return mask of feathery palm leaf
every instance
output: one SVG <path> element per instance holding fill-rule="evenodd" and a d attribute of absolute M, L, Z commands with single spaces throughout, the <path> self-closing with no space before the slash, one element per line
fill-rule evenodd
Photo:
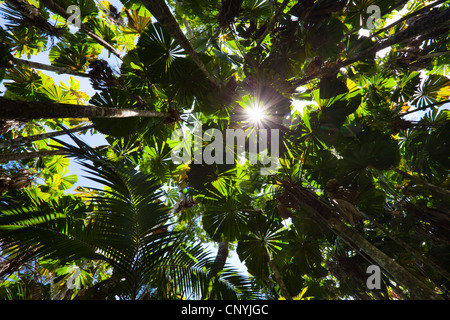
<path fill-rule="evenodd" d="M 214 261 L 200 244 L 186 244 L 185 239 L 186 234 L 171 230 L 169 220 L 169 211 L 158 198 L 162 195 L 156 180 L 149 176 L 134 170 L 114 166 L 86 144 L 71 134 L 76 146 L 56 140 L 77 159 L 92 180 L 104 186 L 104 190 L 95 189 L 96 193 L 88 199 L 89 204 L 84 203 L 72 196 L 64 197 L 58 200 L 44 201 L 34 198 L 31 192 L 24 191 L 23 202 L 5 196 L 0 204 L 0 239 L 11 255 L 19 251 L 33 253 L 30 257 L 38 257 L 63 261 L 71 261 L 83 258 L 107 261 L 113 268 L 118 281 L 114 290 L 121 296 L 134 299 L 141 296 L 143 288 L 154 283 L 168 282 L 167 286 L 175 288 L 170 292 L 163 297 L 182 296 L 192 293 L 195 297 L 206 296 L 210 288 L 208 272 Z M 218 280 L 220 292 L 218 296 L 229 296 L 231 288 L 235 288 L 239 294 L 252 292 L 246 280 L 239 282 L 236 277 L 225 274 Z"/>

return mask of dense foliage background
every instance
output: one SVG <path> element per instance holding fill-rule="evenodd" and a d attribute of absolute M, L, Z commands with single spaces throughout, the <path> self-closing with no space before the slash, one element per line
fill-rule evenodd
<path fill-rule="evenodd" d="M 450 182 L 449 111 L 445 104 L 450 96 L 449 63 L 450 2 L 446 1 L 400 0 L 262 0 L 184 1 L 1 0 L 0 80 L 3 85 L 0 100 L 0 260 L 0 299 L 448 299 L 450 283 Z M 280 166 L 275 175 L 260 175 L 261 164 L 253 165 L 238 155 L 234 164 L 175 164 L 171 159 L 174 129 L 193 129 L 201 121 L 203 128 L 255 130 L 279 128 Z M 367 288 L 367 266 L 378 265 L 381 269 L 381 288 Z M 248 111 L 260 107 L 263 118 L 256 122 Z M 101 134 L 107 145 L 90 145 Z M 75 161 L 84 172 L 68 170 Z M 84 175 L 90 178 L 80 186 L 78 180 Z"/>

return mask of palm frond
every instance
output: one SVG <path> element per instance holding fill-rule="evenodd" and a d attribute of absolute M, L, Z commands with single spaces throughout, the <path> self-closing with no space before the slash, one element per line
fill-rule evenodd
<path fill-rule="evenodd" d="M 212 292 L 214 292 L 214 299 L 253 299 L 258 296 L 257 291 L 252 286 L 251 282 L 248 277 L 241 274 L 235 269 L 228 267 L 228 266 L 211 279 L 210 275 L 210 271 L 214 264 L 214 256 L 200 243 L 189 245 L 185 244 L 176 248 L 172 255 L 159 266 L 158 273 L 158 288 L 163 289 L 161 295 L 165 297 L 192 299 L 207 299 L 212 297 Z"/>
<path fill-rule="evenodd" d="M 83 232 L 83 226 L 87 211 L 87 207 L 77 200 L 71 197 L 65 197 L 59 200 L 45 201 L 37 199 L 27 190 L 23 190 L 20 202 L 9 196 L 3 196 L 0 205 L 0 237 L 4 250 L 9 254 L 27 254 L 29 260 L 37 256 L 66 261 L 75 260 L 83 257 L 93 259 L 99 258 L 93 245 L 89 243 L 89 236 Z"/>
<path fill-rule="evenodd" d="M 71 261 L 82 258 L 104 260 L 112 266 L 117 279 L 114 290 L 121 296 L 133 299 L 140 297 L 145 292 L 150 292 L 152 286 L 161 290 L 160 297 L 208 297 L 213 288 L 215 297 L 222 298 L 253 297 L 249 280 L 228 269 L 222 271 L 212 278 L 208 276 L 214 264 L 214 256 L 200 243 L 188 243 L 187 234 L 175 231 L 171 228 L 169 211 L 159 199 L 162 193 L 155 179 L 150 176 L 132 169 L 114 166 L 81 140 L 69 133 L 76 145 L 53 139 L 60 144 L 59 148 L 64 150 L 81 164 L 90 179 L 104 185 L 104 190 L 97 189 L 88 200 L 87 204 L 70 195 L 59 200 L 44 201 L 34 198 L 28 191 L 24 191 L 23 201 L 17 201 L 12 198 L 4 197 L 0 203 L 0 241 L 13 252 L 32 252 L 34 257 L 49 258 L 64 261 Z"/>
<path fill-rule="evenodd" d="M 227 300 L 237 300 L 235 299 L 244 300 L 251 300 L 258 299 L 260 295 L 258 291 L 252 285 L 251 281 L 248 276 L 245 276 L 236 269 L 232 267 L 228 267 L 219 273 L 219 274 L 214 283 L 216 299 Z"/>
<path fill-rule="evenodd" d="M 169 211 L 158 198 L 163 195 L 156 180 L 149 176 L 133 169 L 128 169 L 114 166 L 100 156 L 86 144 L 76 137 L 72 136 L 77 146 L 73 146 L 61 141 L 58 141 L 70 154 L 79 159 L 79 163 L 85 167 L 85 171 L 90 174 L 90 179 L 104 185 L 106 188 L 101 196 L 91 197 L 90 201 L 95 204 L 94 220 L 90 226 L 91 232 L 96 235 L 95 242 L 101 252 L 111 260 L 113 265 L 122 271 L 132 287 L 136 288 L 148 278 L 153 269 L 170 250 L 172 245 L 176 244 L 179 237 L 177 233 L 169 230 Z M 89 160 L 92 164 L 87 163 Z"/>

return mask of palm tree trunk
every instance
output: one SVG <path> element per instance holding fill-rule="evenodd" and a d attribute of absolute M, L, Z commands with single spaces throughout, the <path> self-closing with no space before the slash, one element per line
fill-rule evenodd
<path fill-rule="evenodd" d="M 35 141 L 46 139 L 62 135 L 69 133 L 82 131 L 94 128 L 94 125 L 85 125 L 87 126 L 78 127 L 76 128 L 58 131 L 35 135 L 31 136 L 21 137 L 8 141 L 6 141 L 0 142 L 0 148 L 11 147 L 15 146 L 22 145 Z"/>
<path fill-rule="evenodd" d="M 21 14 L 24 19 L 38 29 L 44 33 L 51 36 L 60 36 L 60 29 L 56 28 L 55 26 L 48 22 L 46 18 L 39 14 L 39 9 L 32 4 L 29 3 L 22 0 L 7 0 L 7 4 L 8 3 L 16 8 Z"/>
<path fill-rule="evenodd" d="M 187 33 L 189 37 L 188 40 L 191 44 L 192 45 L 194 41 L 195 36 L 193 31 L 190 25 L 188 20 L 184 17 L 182 17 L 182 21 L 186 29 Z M 178 0 L 176 0 L 176 5 L 179 6 L 183 6 L 182 1 Z"/>
<path fill-rule="evenodd" d="M 400 117 L 403 117 L 409 114 L 420 111 L 427 110 L 425 109 L 436 107 L 441 105 L 444 104 L 448 103 L 448 100 L 444 100 L 446 101 L 440 101 L 433 103 L 427 105 L 401 114 Z"/>
<path fill-rule="evenodd" d="M 450 9 L 446 9 L 435 16 L 431 18 L 420 20 L 417 25 L 411 26 L 402 31 L 395 34 L 388 38 L 382 39 L 367 50 L 348 59 L 349 61 L 344 63 L 344 67 L 359 60 L 364 57 L 375 55 L 379 51 L 395 44 L 403 43 L 411 40 L 412 39 L 425 40 L 431 34 L 439 30 L 447 28 L 450 24 Z"/>
<path fill-rule="evenodd" d="M 406 179 L 411 180 L 428 188 L 432 191 L 439 193 L 447 197 L 450 197 L 450 190 L 448 190 L 430 183 L 423 180 L 399 169 L 397 168 L 392 168 L 395 172 L 401 175 Z"/>
<path fill-rule="evenodd" d="M 403 0 L 391 8 L 383 12 L 382 12 L 380 16 L 383 17 L 387 15 L 387 14 L 391 14 L 396 10 L 397 10 L 405 5 L 410 0 Z M 362 29 L 364 25 L 360 25 L 360 26 L 351 30 L 344 35 L 343 39 L 344 39 L 353 34 L 357 32 Z M 392 23 L 392 24 L 386 27 L 386 30 L 396 25 L 396 23 Z M 372 37 L 378 33 L 378 30 L 376 33 L 371 36 Z"/>
<path fill-rule="evenodd" d="M 223 241 L 219 243 L 218 251 L 213 265 L 208 275 L 208 278 L 211 279 L 215 278 L 220 271 L 224 268 L 229 252 L 229 244 L 227 241 Z M 213 287 L 211 294 L 209 298 L 210 300 L 214 300 L 216 295 L 215 288 Z"/>
<path fill-rule="evenodd" d="M 65 155 L 70 153 L 69 151 L 65 150 L 39 150 L 41 151 L 30 152 L 14 153 L 10 153 L 0 154 L 0 163 L 5 163 L 11 161 L 15 161 L 31 159 L 36 158 L 53 156 L 58 155 Z M 93 149 L 98 150 L 104 149 L 105 148 L 109 148 L 109 146 L 100 146 L 96 147 L 93 147 Z"/>
<path fill-rule="evenodd" d="M 219 243 L 218 250 L 217 254 L 215 259 L 213 268 L 211 270 L 210 275 L 214 276 L 224 268 L 229 252 L 229 244 L 227 241 L 223 241 Z"/>
<path fill-rule="evenodd" d="M 413 276 L 411 274 L 383 252 L 369 242 L 356 231 L 348 227 L 340 221 L 335 221 L 333 227 L 337 231 L 346 238 L 349 239 L 376 262 L 381 268 L 385 270 L 397 281 L 405 286 L 413 299 L 426 300 L 441 300 L 442 298 L 435 293 L 435 292 Z"/>
<path fill-rule="evenodd" d="M 102 107 L 46 102 L 35 102 L 4 99 L 0 97 L 0 119 L 19 119 L 23 120 L 44 119 L 71 118 L 88 118 L 92 119 L 99 118 L 116 118 L 139 117 L 160 117 L 164 118 L 170 116 L 169 113 L 146 110 L 126 109 Z"/>
<path fill-rule="evenodd" d="M 35 255 L 36 249 L 31 249 L 31 251 L 21 254 L 19 253 L 18 255 L 11 259 L 6 259 L 0 263 L 0 280 L 4 279 L 8 276 L 19 270 Z"/>
<path fill-rule="evenodd" d="M 80 29 L 87 34 L 98 43 L 122 60 L 123 58 L 122 54 L 116 49 L 111 45 L 99 36 L 92 31 L 84 24 L 80 22 Z M 71 13 L 67 13 L 66 8 L 63 8 L 52 0 L 42 0 L 42 3 L 51 11 L 61 16 L 66 19 L 68 19 L 71 17 Z"/>
<path fill-rule="evenodd" d="M 424 265 L 428 266 L 430 269 L 434 269 L 436 271 L 448 281 L 450 282 L 450 273 L 445 270 L 435 263 L 431 259 L 427 258 L 408 245 L 408 244 L 396 236 L 391 232 L 385 228 L 380 224 L 374 220 L 370 221 L 379 229 L 394 241 L 400 246 L 402 247 L 414 257 L 418 261 Z"/>
<path fill-rule="evenodd" d="M 348 66 L 365 58 L 375 56 L 376 53 L 390 46 L 403 43 L 415 39 L 422 41 L 426 40 L 429 35 L 440 30 L 450 27 L 450 8 L 441 12 L 434 17 L 419 21 L 417 25 L 411 26 L 389 37 L 380 40 L 367 49 L 357 54 L 354 54 L 347 59 L 330 67 L 322 68 L 313 74 L 304 77 L 300 79 L 294 80 L 290 84 L 295 88 L 305 84 L 310 81 L 317 78 L 323 78 L 337 73 L 342 68 Z"/>
<path fill-rule="evenodd" d="M 448 55 L 450 54 L 450 50 L 448 50 L 446 51 L 437 52 L 433 53 L 427 54 L 423 56 L 418 57 L 418 60 L 421 60 L 430 58 L 443 56 Z"/>
<path fill-rule="evenodd" d="M 164 0 L 143 0 L 142 2 L 144 5 L 152 14 L 163 27 L 177 42 L 181 46 L 197 65 L 199 68 L 210 81 L 220 87 L 221 85 L 212 75 L 206 68 L 206 67 L 189 41 L 185 36 L 181 30 L 178 24 Z"/>
<path fill-rule="evenodd" d="M 31 159 L 36 158 L 52 156 L 57 155 L 63 155 L 68 154 L 68 152 L 64 150 L 39 150 L 41 151 L 30 152 L 14 153 L 10 153 L 0 154 L 0 163 L 6 163 L 10 161 L 15 161 Z"/>
<path fill-rule="evenodd" d="M 356 230 L 347 226 L 340 220 L 338 215 L 334 212 L 332 207 L 327 204 L 320 199 L 312 192 L 297 184 L 295 185 L 286 182 L 284 183 L 286 191 L 296 199 L 298 207 L 310 213 L 317 218 L 318 221 L 323 223 L 336 232 L 345 239 L 364 252 L 383 269 L 393 277 L 395 281 L 403 285 L 410 293 L 413 299 L 434 300 L 441 300 L 442 298 L 422 282 L 414 277 L 406 270 L 391 258 L 384 253 L 359 234 Z"/>
<path fill-rule="evenodd" d="M 47 65 L 42 63 L 25 60 L 17 58 L 13 58 L 13 63 L 16 65 L 24 65 L 29 67 L 32 68 L 50 71 L 59 74 L 68 74 L 83 77 L 89 78 L 89 74 L 72 70 L 65 68 L 55 66 L 51 65 Z"/>
<path fill-rule="evenodd" d="M 432 8 L 448 0 L 438 0 L 426 6 L 407 15 L 398 20 L 379 30 L 370 36 L 370 38 L 376 37 L 378 35 L 388 30 L 413 17 L 421 14 L 428 11 Z M 403 5 L 405 1 L 400 4 Z"/>
<path fill-rule="evenodd" d="M 437 102 L 424 106 L 420 107 L 415 109 L 401 114 L 400 117 L 403 117 L 410 114 L 420 111 L 426 110 L 426 109 L 442 105 L 448 103 L 448 100 L 444 100 L 446 101 L 441 101 Z"/>
<path fill-rule="evenodd" d="M 269 255 L 268 256 L 269 265 L 273 273 L 276 282 L 280 288 L 281 293 L 286 300 L 292 300 L 292 297 L 289 292 L 285 284 L 280 272 L 278 268 Z"/>
<path fill-rule="evenodd" d="M 278 9 L 274 14 L 271 20 L 267 26 L 266 26 L 264 31 L 260 37 L 260 38 L 257 43 L 256 46 L 259 46 L 264 40 L 269 33 L 270 32 L 272 31 L 273 27 L 277 21 L 279 17 L 287 6 L 289 2 L 289 0 L 284 0 L 283 2 Z"/>

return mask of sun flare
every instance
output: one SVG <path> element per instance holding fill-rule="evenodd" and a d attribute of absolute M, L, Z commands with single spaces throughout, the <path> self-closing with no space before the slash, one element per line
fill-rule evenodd
<path fill-rule="evenodd" d="M 248 117 L 251 122 L 256 123 L 263 121 L 265 119 L 266 115 L 263 109 L 259 106 L 253 106 L 255 107 L 251 107 L 246 110 Z"/>

